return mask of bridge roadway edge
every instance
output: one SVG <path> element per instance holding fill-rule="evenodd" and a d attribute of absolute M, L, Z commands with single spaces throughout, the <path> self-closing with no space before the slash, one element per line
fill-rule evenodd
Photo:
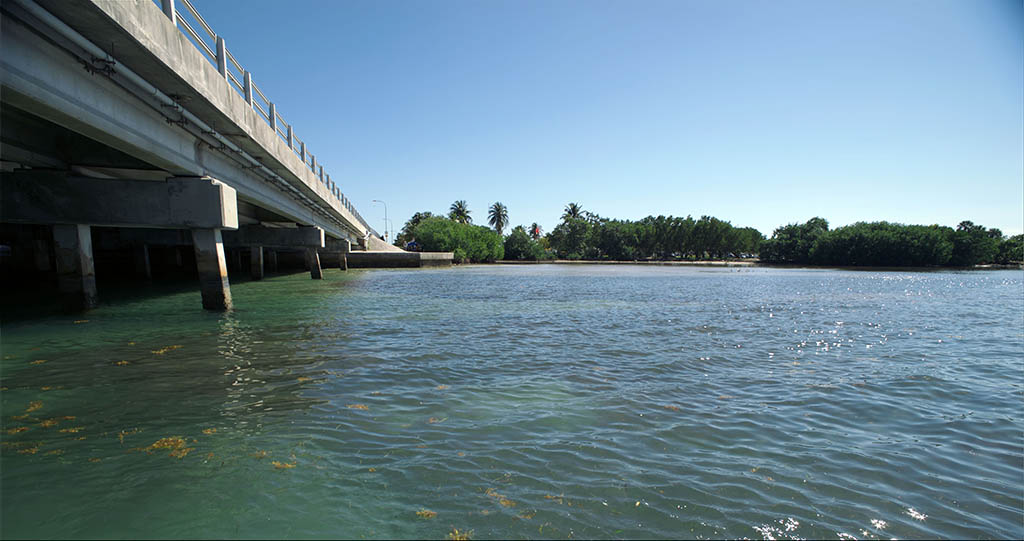
<path fill-rule="evenodd" d="M 352 212 L 345 207 L 272 129 L 188 39 L 184 34 L 169 21 L 156 4 L 142 0 L 131 2 L 103 0 L 37 0 L 38 4 L 129 69 L 174 99 L 186 109 L 264 165 L 327 212 L 344 222 L 355 238 L 364 237 L 366 230 Z M 334 225 L 292 212 L 297 222 L 322 227 L 333 237 L 345 236 Z M 234 177 L 223 177 L 211 172 L 198 171 L 191 174 L 210 174 L 231 185 L 235 183 Z M 239 186 L 239 196 L 247 200 L 250 191 Z M 260 204 L 276 206 L 265 197 L 255 198 Z M 32 0 L 13 0 L 27 4 Z"/>

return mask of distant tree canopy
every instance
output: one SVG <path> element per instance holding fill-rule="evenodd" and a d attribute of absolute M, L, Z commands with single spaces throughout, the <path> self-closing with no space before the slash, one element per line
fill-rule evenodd
<path fill-rule="evenodd" d="M 935 225 L 908 225 L 886 222 L 860 222 L 832 230 L 828 230 L 828 222 L 821 218 L 814 218 L 803 224 L 790 224 L 776 229 L 771 239 L 762 243 L 760 257 L 763 262 L 778 263 L 851 266 L 968 266 L 987 263 L 1004 263 L 1020 260 L 1024 246 L 1024 235 L 1005 239 L 998 229 L 986 229 L 969 221 L 961 222 L 956 229 Z"/>
<path fill-rule="evenodd" d="M 695 221 L 692 217 L 652 216 L 636 221 L 607 219 L 582 210 L 574 218 L 568 206 L 563 221 L 546 236 L 550 245 L 560 258 L 573 259 L 603 259 L 618 260 L 739 257 L 743 254 L 757 254 L 763 235 L 754 228 L 735 228 L 730 223 L 706 215 Z"/>
<path fill-rule="evenodd" d="M 509 260 L 531 260 L 533 261 L 553 258 L 553 255 L 548 254 L 542 245 L 528 233 L 527 229 L 520 225 L 515 227 L 508 236 L 504 239 L 504 259 Z"/>
<path fill-rule="evenodd" d="M 413 230 L 413 234 L 423 251 L 453 252 L 455 262 L 491 262 L 504 258 L 503 238 L 497 232 L 487 227 L 463 223 L 448 218 L 432 216 L 422 219 Z"/>

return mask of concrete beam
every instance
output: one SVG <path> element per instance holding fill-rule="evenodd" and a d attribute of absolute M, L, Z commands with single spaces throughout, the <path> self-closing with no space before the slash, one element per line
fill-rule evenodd
<path fill-rule="evenodd" d="M 274 228 L 257 225 L 243 225 L 235 231 L 223 231 L 224 242 L 229 246 L 259 246 L 279 248 L 322 248 L 325 242 L 324 230 L 314 226 L 303 226 L 295 228 Z"/>
<path fill-rule="evenodd" d="M 69 225 L 61 224 L 53 226 L 53 232 L 59 289 L 65 309 L 69 311 L 79 311 L 94 308 L 98 302 L 90 227 L 86 225 Z"/>
<path fill-rule="evenodd" d="M 363 230 L 360 224 L 338 201 L 332 201 L 323 208 L 351 226 L 351 230 L 325 220 L 303 202 L 257 174 L 246 164 L 238 162 L 230 152 L 223 152 L 203 143 L 186 127 L 167 122 L 179 116 L 162 107 L 153 99 L 126 91 L 131 85 L 113 76 L 91 73 L 82 69 L 81 60 L 89 61 L 92 56 L 78 52 L 79 58 L 53 43 L 54 37 L 48 28 L 33 29 L 7 14 L 7 8 L 16 9 L 16 2 L 5 2 L 0 33 L 0 79 L 4 103 L 80 134 L 152 165 L 179 175 L 207 175 L 227 181 L 237 191 L 239 197 L 298 223 L 317 224 L 336 237 Z M 54 2 L 46 6 L 51 12 L 63 15 L 72 14 L 70 22 L 87 20 L 95 11 L 90 0 L 76 0 L 71 7 L 69 2 Z M 139 43 L 114 45 L 109 18 L 96 29 L 103 38 L 95 40 L 121 56 Z M 198 95 L 185 90 L 161 89 L 179 96 L 190 109 L 197 103 Z M 307 172 L 308 179 L 297 184 L 301 191 L 315 187 L 311 172 Z M 128 13 L 145 8 L 143 4 L 131 3 L 123 7 Z M 159 79 L 158 75 L 139 69 L 140 74 L 148 80 Z M 189 55 L 202 56 L 187 39 Z M 216 127 L 226 124 L 200 114 Z M 257 158 L 270 158 L 248 147 Z M 234 93 L 229 87 L 223 86 L 224 93 Z M 171 32 L 181 34 L 177 29 L 170 27 Z M 316 201 L 315 194 L 305 192 Z"/>
<path fill-rule="evenodd" d="M 98 179 L 70 176 L 63 172 L 31 170 L 0 174 L 0 211 L 4 222 L 50 224 L 85 224 L 106 226 L 168 228 L 238 228 L 238 219 L 235 189 L 209 177 L 175 177 L 163 182 L 117 179 Z"/>

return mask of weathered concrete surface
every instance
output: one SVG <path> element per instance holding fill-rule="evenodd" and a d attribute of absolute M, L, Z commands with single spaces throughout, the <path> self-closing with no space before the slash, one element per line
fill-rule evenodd
<path fill-rule="evenodd" d="M 243 225 L 235 231 L 223 231 L 223 238 L 226 245 L 233 246 L 249 246 L 258 245 L 267 247 L 288 248 L 322 248 L 325 244 L 325 237 L 324 230 L 318 227 L 275 228 L 258 225 Z"/>
<path fill-rule="evenodd" d="M 304 200 L 270 179 L 233 153 L 206 142 L 197 127 L 179 120 L 180 114 L 172 108 L 162 107 L 154 97 L 141 93 L 114 70 L 112 74 L 92 73 L 82 68 L 93 56 L 65 43 L 51 29 L 22 14 L 22 0 L 4 1 L 5 14 L 0 19 L 0 76 L 3 104 L 26 112 L 175 175 L 206 175 L 226 180 L 238 193 L 239 198 L 298 223 L 322 226 L 331 236 L 360 238 L 367 230 L 293 153 L 291 167 L 278 167 L 265 149 L 245 131 L 193 110 L 203 108 L 196 90 L 185 91 L 192 83 L 163 87 L 158 73 L 168 74 L 168 66 L 157 63 L 147 66 L 143 59 L 153 52 L 145 50 L 137 40 L 124 38 L 131 34 L 89 0 L 42 2 L 43 6 L 84 35 L 83 27 L 92 26 L 88 38 L 111 53 L 120 64 L 122 56 L 136 58 L 131 67 L 143 77 L 166 92 L 255 157 L 260 159 L 309 200 Z M 195 57 L 204 70 L 212 67 L 155 4 L 137 0 L 129 2 L 108 2 L 151 26 L 162 29 L 177 44 L 162 53 Z M 220 77 L 225 98 L 236 103 L 230 107 L 249 107 Z M 5 138 L 4 155 L 16 149 L 20 152 Z M 273 132 L 257 115 L 258 129 Z M 288 172 L 296 163 L 303 178 Z M 288 147 L 279 137 L 275 145 Z M 52 166 L 61 167 L 59 155 Z M 256 116 L 249 108 L 242 114 Z M 330 220 L 319 212 L 330 214 Z"/>
<path fill-rule="evenodd" d="M 201 289 L 202 304 L 205 309 L 221 311 L 230 309 L 232 304 L 227 267 L 221 233 L 219 229 L 192 229 L 192 235 Z"/>
<path fill-rule="evenodd" d="M 177 96 L 190 112 L 219 131 L 235 144 L 279 174 L 290 184 L 308 196 L 360 235 L 367 231 L 360 222 L 287 144 L 245 100 L 178 28 L 174 26 L 155 3 L 142 0 L 36 0 L 39 4 L 129 68 L 168 95 Z M 227 45 L 230 50 L 230 36 L 226 36 Z"/>
<path fill-rule="evenodd" d="M 5 222 L 49 224 L 84 224 L 110 226 L 165 228 L 238 228 L 238 219 L 235 189 L 212 178 L 176 177 L 163 182 L 117 179 L 100 179 L 71 176 L 64 172 L 31 170 L 26 172 L 0 173 L 0 212 Z"/>
<path fill-rule="evenodd" d="M 390 244 L 375 236 L 371 235 L 368 239 L 366 246 L 366 251 L 387 252 L 406 252 L 398 247 Z"/>
<path fill-rule="evenodd" d="M 451 252 L 420 252 L 420 262 L 422 267 L 451 266 L 452 264 L 454 254 Z"/>
<path fill-rule="evenodd" d="M 53 227 L 53 233 L 59 289 L 65 309 L 69 311 L 87 310 L 95 307 L 98 303 L 90 226 L 86 225 L 76 225 L 60 224 Z"/>
<path fill-rule="evenodd" d="M 416 268 L 426 266 L 450 266 L 454 255 L 449 252 L 430 253 L 426 252 L 384 251 L 353 251 L 347 255 L 348 266 L 352 268 Z"/>
<path fill-rule="evenodd" d="M 319 256 L 316 248 L 306 248 L 305 255 L 306 263 L 309 269 L 312 279 L 322 279 L 323 277 Z"/>

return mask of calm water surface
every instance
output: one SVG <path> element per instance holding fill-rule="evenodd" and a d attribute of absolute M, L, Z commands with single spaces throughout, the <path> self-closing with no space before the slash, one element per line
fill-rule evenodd
<path fill-rule="evenodd" d="M 1024 273 L 1019 271 L 910 273 L 815 270 L 661 268 L 624 266 L 490 266 L 435 270 L 326 272 L 322 282 L 297 274 L 232 285 L 237 309 L 227 314 L 203 313 L 194 287 L 163 295 L 127 295 L 81 317 L 8 318 L 2 328 L 2 537 L 417 537 L 440 538 L 457 528 L 478 538 L 655 537 L 847 538 L 1024 537 L 1024 410 Z"/>

